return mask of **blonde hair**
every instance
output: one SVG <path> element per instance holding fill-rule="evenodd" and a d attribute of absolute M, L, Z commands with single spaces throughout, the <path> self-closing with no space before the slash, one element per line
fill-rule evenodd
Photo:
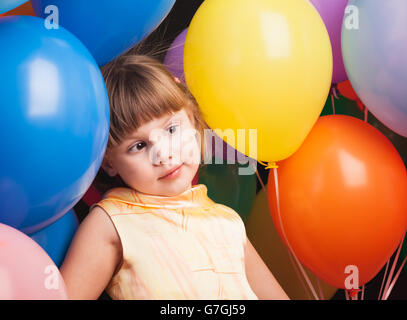
<path fill-rule="evenodd" d="M 205 146 L 204 130 L 208 127 L 203 118 L 202 113 L 195 99 L 188 89 L 186 85 L 176 80 L 161 62 L 150 56 L 137 54 L 125 54 L 101 68 L 110 101 L 110 127 L 106 155 L 116 146 L 120 144 L 125 138 L 145 123 L 159 117 L 185 109 L 201 138 L 201 164 L 204 158 Z M 101 167 L 96 180 L 96 187 L 103 185 L 109 189 L 106 185 L 110 183 L 110 187 L 123 186 L 123 181 L 119 178 L 110 179 Z M 100 180 L 107 182 L 102 184 Z"/>

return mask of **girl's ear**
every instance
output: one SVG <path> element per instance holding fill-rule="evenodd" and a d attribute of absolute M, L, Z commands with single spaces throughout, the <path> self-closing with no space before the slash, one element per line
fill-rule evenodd
<path fill-rule="evenodd" d="M 117 175 L 117 171 L 113 166 L 111 162 L 108 158 L 105 157 L 102 162 L 102 167 L 105 171 L 110 177 L 113 177 Z"/>

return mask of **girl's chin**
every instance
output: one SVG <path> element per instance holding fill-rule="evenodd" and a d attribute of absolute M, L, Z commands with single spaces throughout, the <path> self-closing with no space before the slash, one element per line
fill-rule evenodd
<path fill-rule="evenodd" d="M 176 182 L 174 180 L 174 182 L 167 185 L 162 191 L 161 189 L 161 194 L 164 196 L 175 196 L 180 194 L 191 188 L 192 184 L 191 182 L 180 182 L 182 181 Z"/>

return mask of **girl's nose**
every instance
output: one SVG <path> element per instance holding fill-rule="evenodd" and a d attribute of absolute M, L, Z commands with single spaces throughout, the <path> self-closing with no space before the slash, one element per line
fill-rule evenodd
<path fill-rule="evenodd" d="M 162 141 L 156 143 L 151 150 L 152 150 L 152 162 L 154 165 L 171 164 L 176 164 L 176 162 L 179 157 L 177 156 L 179 153 L 179 149 L 176 145 L 174 140 L 173 142 L 172 139 L 162 139 Z"/>
<path fill-rule="evenodd" d="M 153 161 L 153 164 L 161 165 L 164 164 L 169 164 L 169 163 L 172 158 L 172 157 L 168 152 L 161 150 L 159 150 L 156 154 L 155 161 Z"/>

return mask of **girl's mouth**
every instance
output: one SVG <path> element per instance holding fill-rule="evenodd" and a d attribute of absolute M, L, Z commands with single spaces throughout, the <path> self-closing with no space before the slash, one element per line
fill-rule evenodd
<path fill-rule="evenodd" d="M 181 164 L 181 165 L 177 167 L 172 169 L 163 176 L 159 178 L 159 180 L 168 179 L 173 179 L 179 176 L 182 170 L 183 164 Z"/>

